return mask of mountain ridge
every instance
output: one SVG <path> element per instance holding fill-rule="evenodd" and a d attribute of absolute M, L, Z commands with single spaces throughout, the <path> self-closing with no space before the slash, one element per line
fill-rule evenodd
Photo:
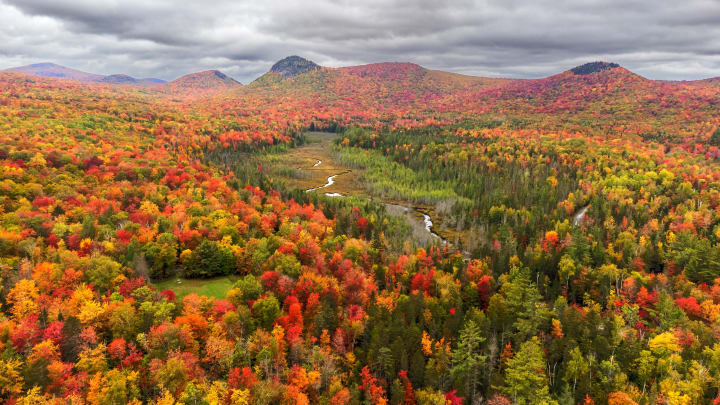
<path fill-rule="evenodd" d="M 543 77 L 526 79 L 503 77 L 494 78 L 470 75 L 426 68 L 413 62 L 377 62 L 365 64 L 330 68 L 322 66 L 308 59 L 296 55 L 292 55 L 281 59 L 274 63 L 266 73 L 253 80 L 251 84 L 263 84 L 272 83 L 296 77 L 311 72 L 326 70 L 343 70 L 359 76 L 377 75 L 385 67 L 387 71 L 404 72 L 413 71 L 417 73 L 436 72 L 453 75 L 458 75 L 469 79 L 473 78 L 486 79 L 501 79 L 511 81 L 531 81 L 549 79 L 560 75 L 589 76 L 611 72 L 625 72 L 650 81 L 672 83 L 693 83 L 720 80 L 720 76 L 690 80 L 671 80 L 647 79 L 625 68 L 617 63 L 604 61 L 597 61 L 581 64 L 562 72 Z M 121 73 L 106 75 L 91 73 L 82 71 L 50 62 L 42 62 L 27 65 L 9 68 L 3 71 L 29 74 L 38 76 L 74 80 L 83 82 L 131 85 L 146 87 L 152 87 L 160 84 L 173 82 L 155 78 L 137 78 Z M 191 72 L 176 79 L 187 76 L 216 70 L 215 69 L 201 72 Z"/>
<path fill-rule="evenodd" d="M 9 72 L 22 73 L 37 76 L 72 80 L 90 83 L 101 83 L 121 85 L 133 85 L 143 87 L 153 86 L 159 83 L 165 83 L 164 80 L 153 78 L 144 78 L 140 79 L 124 74 L 117 74 L 103 75 L 81 71 L 76 69 L 49 62 L 41 62 L 7 69 L 4 71 Z"/>
<path fill-rule="evenodd" d="M 67 79 L 85 82 L 100 82 L 104 76 L 86 72 L 49 62 L 43 62 L 5 69 L 8 72 L 23 73 L 37 76 Z"/>

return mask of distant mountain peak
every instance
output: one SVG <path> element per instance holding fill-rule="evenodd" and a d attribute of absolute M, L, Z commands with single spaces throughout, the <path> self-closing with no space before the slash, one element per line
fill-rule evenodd
<path fill-rule="evenodd" d="M 103 77 L 100 82 L 115 84 L 134 84 L 138 82 L 138 80 L 128 75 L 124 74 L 114 74 Z"/>
<path fill-rule="evenodd" d="M 184 92 L 189 90 L 198 91 L 202 91 L 223 89 L 227 89 L 242 86 L 242 84 L 218 70 L 209 70 L 205 71 L 188 74 L 169 82 L 154 87 L 158 89 L 173 92 Z"/>
<path fill-rule="evenodd" d="M 164 83 L 164 81 L 159 79 L 138 79 L 125 74 L 120 74 L 102 75 L 85 72 L 53 63 L 49 62 L 42 62 L 8 69 L 5 71 L 28 74 L 44 77 L 59 78 L 91 83 L 100 83 L 124 85 L 143 86 L 145 87 L 155 85 L 159 83 Z"/>
<path fill-rule="evenodd" d="M 287 78 L 293 77 L 303 73 L 319 69 L 321 67 L 313 62 L 304 58 L 294 55 L 280 60 L 271 67 L 270 71 L 277 73 Z"/>
<path fill-rule="evenodd" d="M 616 63 L 597 61 L 580 65 L 570 70 L 573 74 L 578 75 L 584 75 L 596 73 L 620 67 L 620 65 Z"/>
<path fill-rule="evenodd" d="M 37 76 L 59 78 L 68 79 L 85 82 L 100 82 L 104 76 L 81 71 L 53 63 L 47 62 L 46 62 L 27 65 L 8 69 L 5 71 L 28 74 Z"/>

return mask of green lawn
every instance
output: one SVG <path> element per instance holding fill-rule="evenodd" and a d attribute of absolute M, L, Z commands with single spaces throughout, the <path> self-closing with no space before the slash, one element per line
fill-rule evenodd
<path fill-rule="evenodd" d="M 230 276 L 207 279 L 184 279 L 172 278 L 164 281 L 152 283 L 153 286 L 159 291 L 168 289 L 173 291 L 176 295 L 177 299 L 180 300 L 187 295 L 193 293 L 203 296 L 210 296 L 221 299 L 224 298 L 226 293 L 232 286 L 237 279 L 237 276 Z"/>

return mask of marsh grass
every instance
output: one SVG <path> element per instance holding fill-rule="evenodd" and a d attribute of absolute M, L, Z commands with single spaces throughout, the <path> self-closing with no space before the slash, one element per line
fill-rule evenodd
<path fill-rule="evenodd" d="M 170 290 L 175 293 L 177 300 L 182 300 L 182 298 L 192 293 L 196 293 L 202 296 L 211 296 L 222 300 L 229 289 L 230 290 L 238 277 L 236 276 L 221 277 L 208 279 L 191 279 L 173 278 L 159 282 L 151 283 L 158 291 L 166 290 Z"/>

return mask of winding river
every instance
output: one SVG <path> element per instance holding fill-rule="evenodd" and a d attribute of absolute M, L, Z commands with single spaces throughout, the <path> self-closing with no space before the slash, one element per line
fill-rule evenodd
<path fill-rule="evenodd" d="M 431 217 L 427 214 L 415 207 L 392 203 L 382 202 L 385 206 L 388 212 L 392 215 L 401 215 L 405 217 L 413 229 L 417 229 L 421 228 L 429 237 L 424 242 L 431 242 L 434 240 L 439 240 L 446 245 L 448 241 L 433 231 L 433 223 Z M 307 189 L 304 192 L 310 192 L 320 190 L 329 187 L 334 184 L 337 176 L 351 172 L 351 170 L 348 170 L 329 176 L 326 183 L 320 186 Z M 333 192 L 324 194 L 329 197 L 336 197 L 343 198 L 344 194 Z M 315 168 L 322 164 L 322 160 L 318 159 L 312 168 Z M 422 215 L 422 220 L 419 219 Z"/>
<path fill-rule="evenodd" d="M 305 190 L 307 192 L 315 191 L 324 188 L 326 188 L 334 184 L 334 178 L 338 176 L 345 173 L 350 172 L 348 171 L 340 173 L 328 177 L 327 179 L 327 183 L 323 185 Z"/>
<path fill-rule="evenodd" d="M 441 241 L 443 244 L 447 244 L 448 241 L 435 232 L 433 230 L 433 223 L 431 217 L 416 207 L 393 203 L 381 202 L 386 207 L 386 211 L 391 215 L 398 216 L 404 216 L 415 234 L 423 234 L 427 236 L 421 238 L 423 243 L 431 243 L 437 240 Z"/>
<path fill-rule="evenodd" d="M 425 229 L 425 230 L 435 237 L 441 240 L 444 244 L 448 243 L 448 241 L 432 230 L 433 224 L 433 223 L 430 216 L 422 212 Z"/>
<path fill-rule="evenodd" d="M 351 172 L 351 170 L 349 169 L 342 172 L 332 175 L 327 178 L 327 183 L 323 185 L 317 187 L 306 189 L 305 192 L 309 192 L 318 190 L 329 187 L 334 184 L 335 180 L 334 180 L 337 176 Z M 343 195 L 339 193 L 325 193 L 326 196 L 333 197 L 343 197 Z M 316 163 L 312 167 L 314 168 L 320 165 L 323 161 L 318 159 Z"/>

